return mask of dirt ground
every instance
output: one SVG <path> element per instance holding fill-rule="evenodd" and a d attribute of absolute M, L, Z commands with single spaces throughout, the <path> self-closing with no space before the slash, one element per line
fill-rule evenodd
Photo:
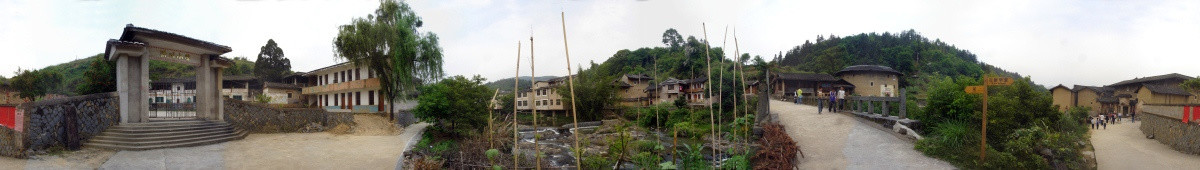
<path fill-rule="evenodd" d="M 20 159 L 0 156 L 0 169 L 12 170 L 19 169 L 94 169 L 104 163 L 110 157 L 117 151 L 94 148 L 88 148 L 86 147 L 80 150 L 64 152 L 60 154 L 34 156 L 28 159 Z"/>
<path fill-rule="evenodd" d="M 328 132 L 310 133 L 251 134 L 244 139 L 223 143 L 224 147 L 216 151 L 224 158 L 219 159 L 226 169 L 394 169 L 407 143 L 413 135 L 403 134 L 404 130 L 389 123 L 386 117 L 375 115 L 355 115 L 356 126 L 351 127 L 344 133 L 332 133 Z M 85 148 L 81 150 L 53 155 L 43 155 L 28 159 L 20 159 L 0 156 L 0 169 L 96 169 L 109 160 L 117 151 L 92 148 Z M 419 131 L 424 124 L 409 126 L 414 129 L 408 131 Z"/>
<path fill-rule="evenodd" d="M 224 154 L 225 168 L 230 169 L 385 169 L 394 169 L 402 153 L 404 144 L 408 139 L 397 135 L 404 130 L 390 124 L 386 117 L 374 115 L 355 115 L 356 126 L 351 129 L 349 134 L 340 135 L 331 133 L 295 133 L 273 134 L 253 134 L 242 140 L 230 142 Z"/>
<path fill-rule="evenodd" d="M 1095 153 L 1099 169 L 1194 169 L 1200 166 L 1200 156 L 1188 154 L 1176 151 L 1154 139 L 1147 139 L 1139 129 L 1141 122 L 1129 123 L 1127 118 L 1124 122 L 1117 124 L 1109 124 L 1106 129 L 1094 129 L 1090 132 L 1092 144 L 1095 148 Z"/>

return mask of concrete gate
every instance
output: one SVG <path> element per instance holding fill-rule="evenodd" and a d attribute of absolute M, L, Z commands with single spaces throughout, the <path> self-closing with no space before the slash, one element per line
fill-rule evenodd
<path fill-rule="evenodd" d="M 222 99 L 220 92 L 222 84 L 222 69 L 231 65 L 232 60 L 219 56 L 232 51 L 230 47 L 196 39 L 172 33 L 138 27 L 128 24 L 124 29 L 120 39 L 110 39 L 107 43 L 105 54 L 106 59 L 116 62 L 116 71 L 117 89 L 121 123 L 142 123 L 150 121 L 149 74 L 149 60 L 157 60 L 191 65 L 195 67 L 196 76 L 195 87 L 195 116 L 199 119 L 214 121 L 223 121 Z"/>

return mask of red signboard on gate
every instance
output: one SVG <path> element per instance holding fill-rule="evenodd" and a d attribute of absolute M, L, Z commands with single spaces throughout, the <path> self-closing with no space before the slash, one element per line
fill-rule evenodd
<path fill-rule="evenodd" d="M 16 129 L 16 110 L 14 106 L 0 106 L 0 125 L 2 125 L 11 129 Z"/>

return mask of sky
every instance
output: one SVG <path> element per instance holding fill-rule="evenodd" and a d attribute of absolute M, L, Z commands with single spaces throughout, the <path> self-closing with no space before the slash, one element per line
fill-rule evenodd
<path fill-rule="evenodd" d="M 1128 79 L 1173 73 L 1200 77 L 1200 55 L 1195 52 L 1200 46 L 1200 1 L 896 1 L 892 0 L 808 1 L 791 0 L 731 1 L 622 0 L 617 1 L 439 0 L 406 0 L 425 23 L 419 31 L 437 34 L 444 54 L 444 69 L 448 75 L 480 75 L 491 80 L 512 77 L 516 68 L 517 46 L 521 44 L 521 76 L 529 76 L 530 36 L 533 40 L 534 73 L 538 76 L 567 74 L 563 35 L 564 23 L 573 67 L 591 62 L 602 62 L 619 50 L 663 46 L 660 35 L 669 28 L 677 29 L 683 35 L 703 39 L 705 32 L 713 47 L 725 46 L 733 57 L 733 33 L 738 37 L 737 51 L 769 57 L 823 35 L 847 36 L 862 33 L 898 32 L 911 29 L 930 39 L 937 39 L 976 54 L 980 61 L 1031 77 L 1036 83 L 1046 85 L 1106 85 Z M 128 24 L 175 33 L 228 46 L 234 50 L 224 57 L 246 57 L 253 61 L 268 39 L 274 39 L 292 62 L 293 71 L 308 71 L 342 62 L 335 57 L 332 42 L 339 26 L 372 13 L 380 2 L 372 0 L 306 1 L 107 1 L 22 1 L 0 0 L 0 51 L 7 52 L 0 60 L 0 76 L 11 77 L 17 69 L 40 68 L 102 53 L 105 41 L 119 37 L 124 26 Z"/>

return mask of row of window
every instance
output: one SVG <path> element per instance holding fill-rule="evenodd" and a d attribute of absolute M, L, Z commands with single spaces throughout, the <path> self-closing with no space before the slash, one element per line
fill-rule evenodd
<path fill-rule="evenodd" d="M 543 100 L 539 100 L 535 101 L 534 105 L 536 106 L 551 105 L 562 105 L 561 100 L 561 99 L 550 100 L 544 99 Z M 520 106 L 529 106 L 529 105 L 528 101 L 517 101 L 517 105 Z"/>
<path fill-rule="evenodd" d="M 320 99 L 318 101 L 318 105 L 325 106 L 338 106 L 359 105 L 363 105 L 362 96 L 364 92 L 345 92 L 347 93 L 326 94 L 320 95 Z M 367 91 L 366 94 L 367 100 L 366 105 L 376 105 L 376 91 Z"/>
<path fill-rule="evenodd" d="M 555 94 L 553 93 L 555 92 L 550 89 L 543 89 L 539 90 L 536 90 L 535 92 L 537 96 L 545 96 L 551 94 Z M 528 96 L 527 93 L 519 93 L 517 97 L 526 97 Z"/>
<path fill-rule="evenodd" d="M 323 75 L 318 77 L 318 85 L 324 85 L 350 81 L 363 79 L 361 76 L 361 68 L 353 68 L 355 69 L 350 69 Z M 367 72 L 366 79 L 373 78 L 373 71 L 368 69 Z"/>

